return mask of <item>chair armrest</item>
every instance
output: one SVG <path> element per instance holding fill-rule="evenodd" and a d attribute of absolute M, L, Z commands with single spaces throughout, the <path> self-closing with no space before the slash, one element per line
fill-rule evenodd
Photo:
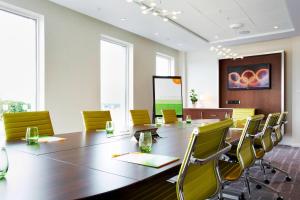
<path fill-rule="evenodd" d="M 231 149 L 232 145 L 231 144 L 226 142 L 227 146 L 219 151 L 205 158 L 201 159 L 196 158 L 192 156 L 190 162 L 193 164 L 202 165 L 208 162 L 217 158 L 223 154 L 227 153 Z"/>

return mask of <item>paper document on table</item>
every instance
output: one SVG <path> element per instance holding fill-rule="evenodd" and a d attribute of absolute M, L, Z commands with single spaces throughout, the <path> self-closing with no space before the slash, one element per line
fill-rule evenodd
<path fill-rule="evenodd" d="M 62 141 L 66 140 L 66 138 L 51 136 L 41 136 L 40 138 L 39 136 L 38 142 L 41 143 L 53 142 Z M 25 141 L 27 139 L 23 138 L 21 139 Z"/>
<path fill-rule="evenodd" d="M 159 168 L 165 166 L 174 162 L 178 161 L 179 159 L 178 157 L 174 157 L 161 155 L 145 153 L 138 152 L 134 152 L 132 153 L 124 154 L 120 156 L 113 158 L 115 159 L 126 162 L 142 165 L 150 167 Z"/>
<path fill-rule="evenodd" d="M 58 137 L 51 136 L 48 136 L 44 137 L 40 137 L 38 140 L 39 143 L 53 142 L 62 141 L 66 140 L 66 138 Z"/>

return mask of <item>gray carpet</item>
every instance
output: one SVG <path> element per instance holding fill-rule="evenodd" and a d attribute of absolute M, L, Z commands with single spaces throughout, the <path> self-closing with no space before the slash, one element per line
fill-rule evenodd
<path fill-rule="evenodd" d="M 267 170 L 268 175 L 268 179 L 271 181 L 270 185 L 276 189 L 281 192 L 281 194 L 285 200 L 300 200 L 300 148 L 296 148 L 285 146 L 279 145 L 273 149 L 270 153 L 266 155 L 265 160 L 271 161 L 273 165 L 274 165 L 289 172 L 292 178 L 292 182 L 286 182 L 284 174 L 278 172 L 273 175 L 270 170 Z M 277 196 L 263 188 L 259 190 L 255 188 L 256 184 L 251 184 L 252 192 L 251 199 L 260 200 L 269 200 L 276 199 Z M 238 183 L 231 184 L 228 189 L 230 190 L 239 191 L 244 190 L 246 199 L 249 199 L 246 191 L 243 186 L 243 182 L 236 182 Z M 260 169 L 255 167 L 250 170 L 251 175 L 260 179 L 263 180 L 263 175 Z"/>

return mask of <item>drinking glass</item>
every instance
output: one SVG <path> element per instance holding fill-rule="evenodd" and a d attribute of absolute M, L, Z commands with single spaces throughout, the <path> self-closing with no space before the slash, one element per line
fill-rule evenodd
<path fill-rule="evenodd" d="M 157 126 L 161 126 L 163 123 L 163 119 L 161 117 L 157 117 L 156 120 L 156 124 Z"/>
<path fill-rule="evenodd" d="M 26 140 L 28 145 L 38 144 L 39 134 L 38 128 L 36 127 L 28 127 L 26 133 Z"/>
<path fill-rule="evenodd" d="M 152 149 L 152 133 L 150 132 L 142 132 L 140 133 L 139 142 L 139 147 L 141 151 L 141 152 L 146 153 L 150 153 Z"/>
<path fill-rule="evenodd" d="M 7 153 L 5 147 L 0 147 L 0 180 L 4 178 L 7 173 L 9 164 L 8 159 Z"/>
<path fill-rule="evenodd" d="M 106 133 L 109 134 L 113 134 L 114 130 L 114 126 L 112 121 L 107 121 L 106 124 Z"/>
<path fill-rule="evenodd" d="M 191 115 L 186 115 L 186 123 L 189 124 L 193 121 L 192 120 Z"/>

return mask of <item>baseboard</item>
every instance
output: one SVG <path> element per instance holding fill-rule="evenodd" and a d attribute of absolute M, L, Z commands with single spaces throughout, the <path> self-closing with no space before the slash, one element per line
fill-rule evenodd
<path fill-rule="evenodd" d="M 284 136 L 284 137 L 280 144 L 289 146 L 294 147 L 300 147 L 300 142 L 297 141 L 295 142 L 296 139 L 291 136 Z"/>

